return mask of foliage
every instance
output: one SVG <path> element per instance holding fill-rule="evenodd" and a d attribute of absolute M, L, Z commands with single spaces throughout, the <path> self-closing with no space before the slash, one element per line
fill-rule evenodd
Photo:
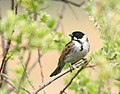
<path fill-rule="evenodd" d="M 92 21 L 95 23 L 103 41 L 103 47 L 91 54 L 93 60 L 89 63 L 92 64 L 96 64 L 95 68 L 96 72 L 93 70 L 86 69 L 80 73 L 69 88 L 70 89 L 75 91 L 75 94 L 119 94 L 120 92 L 120 36 L 120 10 L 119 8 L 120 4 L 120 0 L 90 0 L 85 3 L 87 3 L 84 7 L 85 11 L 87 11 L 92 18 Z M 25 52 L 31 52 L 35 50 L 36 49 L 40 49 L 42 55 L 43 55 L 47 52 L 54 49 L 57 50 L 61 51 L 63 48 L 65 44 L 69 39 L 68 37 L 64 38 L 64 34 L 61 32 L 55 32 L 54 30 L 56 23 L 56 18 L 58 17 L 53 17 L 47 13 L 42 11 L 44 9 L 48 7 L 50 2 L 49 0 L 16 0 L 17 4 L 22 7 L 21 8 L 22 12 L 19 12 L 16 16 L 13 10 L 9 10 L 6 17 L 1 19 L 0 20 L 0 35 L 3 36 L 4 40 L 11 40 L 11 47 L 7 55 L 7 58 L 11 59 L 11 60 L 16 58 L 16 57 L 20 59 L 20 61 L 17 67 L 13 70 L 12 71 L 16 74 L 16 78 L 11 80 L 16 88 L 18 90 L 19 82 L 24 71 L 24 69 L 22 65 L 21 67 L 21 62 L 24 66 L 25 62 L 26 64 L 25 60 L 23 60 Z M 66 80 L 66 85 L 74 74 L 75 76 L 76 71 L 72 71 L 72 75 L 68 76 Z M 24 79 L 21 86 L 27 87 L 28 83 L 27 79 Z M 6 92 L 6 88 L 4 88 L 0 90 L 0 94 L 5 94 Z M 25 94 L 25 92 L 21 90 L 19 94 Z M 114 87 L 117 91 L 113 91 Z"/>
<path fill-rule="evenodd" d="M 94 84 L 92 80 L 91 82 L 92 78 L 91 80 L 90 77 L 91 73 L 87 71 L 86 72 L 85 70 L 81 72 L 74 80 L 72 84 L 69 88 L 70 89 L 75 91 L 75 94 L 97 94 L 97 90 L 98 86 L 97 87 L 98 82 L 94 81 Z M 70 78 L 76 73 L 76 71 L 74 71 L 71 76 L 70 75 L 68 79 L 66 79 L 66 85 L 68 83 Z"/>
<path fill-rule="evenodd" d="M 103 41 L 103 47 L 93 53 L 92 54 L 92 62 L 89 63 L 92 64 L 96 64 L 96 68 L 95 69 L 97 73 L 95 79 L 96 80 L 92 80 L 91 73 L 92 75 L 93 70 L 91 71 L 85 70 L 81 73 L 78 76 L 74 81 L 70 88 L 71 89 L 75 91 L 75 94 L 119 94 L 120 92 L 120 10 L 119 12 L 120 1 L 118 0 L 89 0 L 84 8 L 89 14 L 91 16 L 92 20 L 95 24 L 99 32 L 100 32 L 101 38 Z M 98 88 L 101 86 L 101 89 Z M 76 72 L 73 73 L 73 74 L 74 75 Z"/>
<path fill-rule="evenodd" d="M 8 14 L 8 16 L 4 19 L 1 20 L 1 33 L 3 34 L 6 39 L 10 39 L 16 44 L 13 46 L 17 46 L 16 48 L 18 49 L 19 47 L 19 49 L 23 47 L 26 47 L 30 49 L 33 48 L 40 48 L 44 51 L 43 52 L 50 49 L 54 49 L 56 48 L 57 50 L 57 47 L 55 47 L 57 43 L 56 41 L 62 41 L 59 43 L 65 42 L 65 40 L 63 40 L 63 34 L 60 32 L 53 32 L 53 28 L 55 23 L 55 19 L 51 17 L 51 16 L 46 13 L 41 13 L 39 16 L 40 19 L 36 21 L 32 19 L 30 19 L 28 14 L 22 14 L 22 13 L 15 16 L 14 15 L 12 11 L 9 11 Z M 13 35 L 12 35 L 13 29 L 15 29 L 18 31 Z"/>
<path fill-rule="evenodd" d="M 22 65 L 20 64 L 25 65 L 24 54 L 27 52 L 31 51 L 31 52 L 37 49 L 41 49 L 40 50 L 41 55 L 43 55 L 47 52 L 51 50 L 57 50 L 61 51 L 63 48 L 66 42 L 70 38 L 66 38 L 66 41 L 62 32 L 58 32 L 54 31 L 54 30 L 56 23 L 56 17 L 52 17 L 52 16 L 45 12 L 41 12 L 40 10 L 42 10 L 48 7 L 49 3 L 47 0 L 17 0 L 18 6 L 21 6 L 21 10 L 23 11 L 15 15 L 14 11 L 13 10 L 9 10 L 6 17 L 1 19 L 0 22 L 0 33 L 2 37 L 3 35 L 4 40 L 11 40 L 11 47 L 7 55 L 7 59 L 8 58 L 11 60 L 15 59 L 16 57 L 19 58 L 20 62 L 18 62 L 18 66 L 13 70 L 11 71 L 14 72 L 16 74 L 16 78 L 11 80 L 16 88 L 17 89 L 20 83 L 21 77 L 24 71 L 24 69 Z M 27 79 L 25 78 L 22 82 L 22 86 L 26 87 L 28 83 Z M 22 90 L 21 89 L 20 94 L 24 94 L 26 93 Z M 5 92 L 4 88 L 1 92 Z M 2 93 L 0 94 L 4 94 L 6 93 Z"/>

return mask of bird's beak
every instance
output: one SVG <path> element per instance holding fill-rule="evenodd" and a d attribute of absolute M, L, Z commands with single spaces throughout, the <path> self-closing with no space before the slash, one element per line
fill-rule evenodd
<path fill-rule="evenodd" d="M 70 33 L 69 36 L 73 37 L 72 33 L 71 35 Z"/>

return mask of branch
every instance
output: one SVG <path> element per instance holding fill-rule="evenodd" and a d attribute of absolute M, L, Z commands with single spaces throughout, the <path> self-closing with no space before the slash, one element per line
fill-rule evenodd
<path fill-rule="evenodd" d="M 15 4 L 14 0 L 11 0 L 11 10 L 14 10 L 14 4 Z"/>
<path fill-rule="evenodd" d="M 38 49 L 38 61 L 40 68 L 41 75 L 42 79 L 42 83 L 44 83 L 44 77 L 43 70 L 41 62 L 41 56 L 40 49 Z M 46 94 L 46 92 L 47 91 L 43 90 L 44 94 Z"/>
<path fill-rule="evenodd" d="M 4 81 L 9 84 L 12 88 L 17 90 L 16 86 L 13 85 L 11 80 L 6 74 L 2 74 L 0 75 L 4 76 Z M 29 91 L 22 87 L 20 88 L 25 91 L 29 94 L 31 94 Z M 9 93 L 10 93 L 10 92 L 9 91 Z"/>
<path fill-rule="evenodd" d="M 18 3 L 16 3 L 15 8 L 15 15 L 19 14 L 18 13 Z"/>
<path fill-rule="evenodd" d="M 6 47 L 5 42 L 6 44 L 3 34 L 2 30 L 0 34 L 1 34 L 1 38 L 2 48 L 3 54 L 4 56 L 5 49 L 5 45 Z M 0 11 L 0 21 L 2 19 L 1 12 L 1 8 Z"/>
<path fill-rule="evenodd" d="M 22 63 L 24 70 L 22 76 L 19 82 L 17 93 L 18 94 L 21 88 L 21 85 L 25 78 L 26 76 L 27 78 L 29 83 L 34 90 L 34 87 L 30 81 L 28 76 L 26 72 L 28 67 L 29 62 L 31 57 L 31 50 L 28 55 L 27 62 L 26 60 L 25 67 L 24 66 Z M 19 57 L 20 60 L 23 61 L 22 58 L 23 57 Z"/>
<path fill-rule="evenodd" d="M 6 79 L 3 80 L 7 83 L 13 88 L 17 90 L 16 86 L 15 86 L 10 82 Z M 25 91 L 29 94 L 31 94 L 29 91 L 22 87 L 20 88 Z M 10 93 L 10 92 L 9 91 L 9 93 Z"/>
<path fill-rule="evenodd" d="M 70 8 L 73 13 L 74 17 L 75 15 L 76 20 L 80 20 L 79 19 L 71 5 L 68 3 L 68 7 Z"/>
<path fill-rule="evenodd" d="M 55 1 L 59 1 L 69 4 L 73 5 L 77 7 L 81 7 L 85 2 L 86 1 L 82 1 L 80 4 L 67 0 L 53 0 Z"/>
<path fill-rule="evenodd" d="M 51 79 L 47 82 L 37 88 L 31 94 L 36 94 L 47 86 L 50 85 L 53 82 L 59 78 L 72 71 L 72 70 L 74 70 L 75 68 L 77 68 L 82 65 L 82 67 L 81 67 L 82 69 L 81 70 L 83 70 L 87 65 L 90 62 L 90 60 L 86 62 L 86 61 L 82 61 L 82 62 L 73 65 L 71 68 L 69 68 L 64 71 L 53 78 Z M 83 64 L 86 63 L 85 65 L 82 65 Z M 86 65 L 86 66 L 85 65 Z"/>
<path fill-rule="evenodd" d="M 101 94 L 102 84 L 102 80 L 100 80 L 98 88 L 98 94 Z"/>
<path fill-rule="evenodd" d="M 35 61 L 30 67 L 27 71 L 26 73 L 29 74 L 30 74 L 30 73 L 38 63 L 38 57 Z"/>
<path fill-rule="evenodd" d="M 85 2 L 86 1 L 82 1 L 80 4 L 67 0 L 53 0 L 56 1 L 60 1 L 64 3 L 65 4 L 66 3 L 73 13 L 76 19 L 78 20 L 79 19 L 71 5 L 73 5 L 77 7 L 81 7 Z M 58 21 L 58 26 L 60 23 L 60 21 Z M 58 18 L 61 20 L 63 18 Z M 55 29 L 54 31 L 56 31 Z M 61 12 L 62 12 L 62 11 L 61 10 Z M 62 17 L 62 16 L 61 15 L 61 17 Z"/>
<path fill-rule="evenodd" d="M 87 67 L 88 63 L 88 62 L 89 61 L 85 60 L 82 66 L 72 78 L 68 84 L 63 88 L 64 89 L 60 91 L 60 94 L 63 94 L 67 88 L 71 85 L 72 82 L 81 71 Z"/>
<path fill-rule="evenodd" d="M 2 58 L 4 56 L 6 48 L 6 42 L 8 42 L 4 39 L 3 32 L 2 30 L 1 32 L 1 40 L 2 46 L 2 50 L 3 54 L 2 52 Z M 7 64 L 6 64 L 4 69 L 3 72 L 3 73 L 7 74 Z M 0 21 L 2 18 L 1 13 L 1 9 L 0 12 Z M 5 85 L 7 89 L 8 88 L 6 84 L 4 82 L 4 87 Z M 2 80 L 2 75 L 1 77 L 1 82 Z M 1 83 L 1 85 L 2 85 L 2 84 Z"/>
<path fill-rule="evenodd" d="M 2 81 L 3 83 L 2 79 L 3 81 L 3 76 L 1 74 L 4 72 L 6 64 L 7 64 L 8 59 L 6 59 L 7 57 L 7 55 L 9 51 L 11 43 L 11 39 L 10 38 L 7 42 L 7 46 L 5 50 L 4 55 L 2 61 L 2 63 L 0 69 L 0 73 L 1 79 L 0 77 L 1 82 L 0 83 L 0 87 L 2 87 L 2 83 L 3 85 Z M 15 9 L 14 9 L 14 4 L 15 4 L 14 0 L 11 0 L 11 10 L 13 10 L 14 11 L 15 10 L 15 16 L 16 14 L 17 16 L 18 5 L 17 3 Z M 13 35 L 14 31 L 14 29 L 12 32 Z"/>
<path fill-rule="evenodd" d="M 30 74 L 30 73 L 38 63 L 38 61 L 39 57 L 37 57 L 35 61 L 30 67 L 27 71 L 26 73 L 29 74 Z M 41 56 L 42 58 L 42 55 Z"/>
<path fill-rule="evenodd" d="M 54 29 L 55 33 L 56 32 L 60 25 L 62 18 L 63 20 L 63 16 L 65 9 L 65 4 L 63 4 L 59 17 L 55 28 Z"/>

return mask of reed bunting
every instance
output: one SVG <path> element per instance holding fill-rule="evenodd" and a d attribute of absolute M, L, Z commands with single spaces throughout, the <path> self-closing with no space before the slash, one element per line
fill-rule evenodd
<path fill-rule="evenodd" d="M 61 54 L 60 58 L 59 59 L 58 65 L 56 69 L 54 71 L 50 76 L 51 77 L 56 75 L 60 73 L 65 65 L 66 63 L 70 63 L 72 65 L 77 62 L 84 58 L 87 54 L 89 51 L 90 46 L 89 43 L 88 39 L 84 33 L 79 31 L 74 31 L 71 35 L 70 33 L 71 39 L 71 41 L 67 43 L 64 49 Z"/>

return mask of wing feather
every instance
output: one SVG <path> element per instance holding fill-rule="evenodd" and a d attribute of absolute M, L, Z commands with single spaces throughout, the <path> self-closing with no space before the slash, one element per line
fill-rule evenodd
<path fill-rule="evenodd" d="M 59 59 L 59 61 L 58 66 L 63 60 L 64 62 L 65 57 L 66 59 L 67 54 L 69 54 L 69 53 L 72 49 L 70 48 L 72 48 L 74 44 L 73 44 L 71 40 L 70 42 L 66 44 L 64 50 L 63 50 Z"/>

